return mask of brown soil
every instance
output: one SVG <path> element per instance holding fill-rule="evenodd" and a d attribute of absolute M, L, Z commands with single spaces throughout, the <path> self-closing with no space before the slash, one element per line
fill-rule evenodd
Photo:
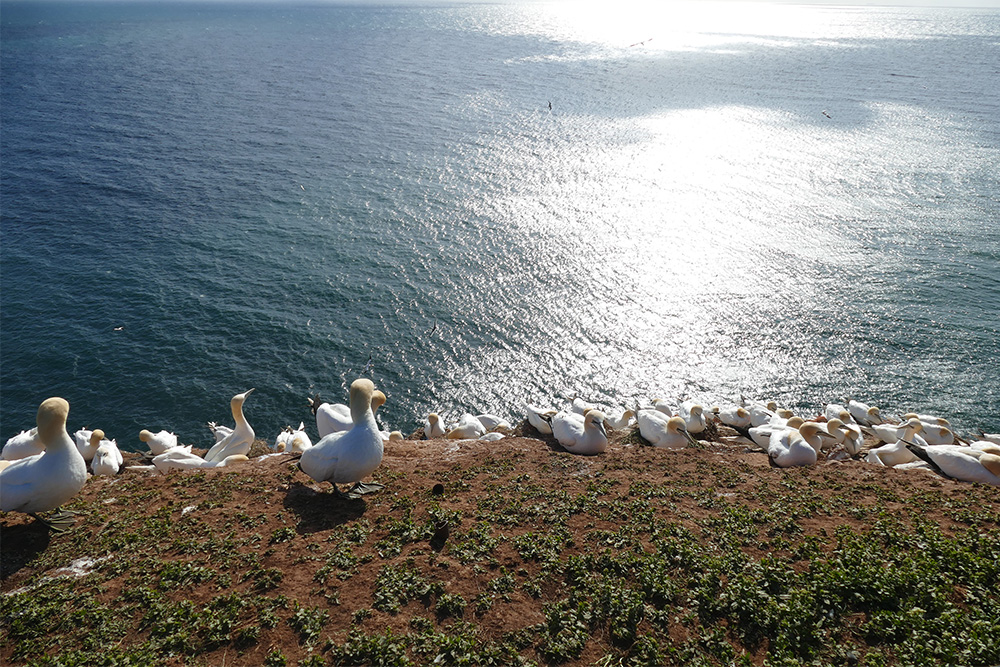
<path fill-rule="evenodd" d="M 160 474 L 127 470 L 115 478 L 91 478 L 72 508 L 82 511 L 74 528 L 63 534 L 50 533 L 28 516 L 10 513 L 0 518 L 2 545 L 2 592 L 13 591 L 69 562 L 53 563 L 42 556 L 59 546 L 96 544 L 107 530 L 122 530 L 114 521 L 118 512 L 137 512 L 146 517 L 164 517 L 177 526 L 196 525 L 198 535 L 232 536 L 236 549 L 255 567 L 281 570 L 280 584 L 267 595 L 281 594 L 305 608 L 322 608 L 330 615 L 322 636 L 343 643 L 352 627 L 379 634 L 387 628 L 405 635 L 415 615 L 446 624 L 457 619 L 436 619 L 432 600 L 409 601 L 397 614 L 372 609 L 374 582 L 385 564 L 409 562 L 428 577 L 443 582 L 444 591 L 472 602 L 502 572 L 522 571 L 519 581 L 537 575 L 537 564 L 520 556 L 511 544 L 516 535 L 545 528 L 529 522 L 502 528 L 503 536 L 489 564 L 460 562 L 448 547 L 474 528 L 481 502 L 518 485 L 535 485 L 577 496 L 599 484 L 601 497 L 610 501 L 636 495 L 633 489 L 668 485 L 676 491 L 653 507 L 679 524 L 700 532 L 699 521 L 714 512 L 712 500 L 767 510 L 788 485 L 804 488 L 819 502 L 844 498 L 861 507 L 884 506 L 905 522 L 918 519 L 938 523 L 946 534 L 963 527 L 947 509 L 950 498 L 967 502 L 970 496 L 996 516 L 1000 506 L 996 489 L 949 480 L 928 472 L 887 469 L 859 461 L 823 462 L 812 468 L 775 469 L 764 455 L 745 446 L 712 442 L 706 448 L 669 451 L 641 445 L 636 435 L 620 435 L 605 454 L 593 457 L 573 456 L 549 439 L 514 437 L 497 442 L 426 440 L 389 443 L 375 479 L 386 488 L 358 500 L 338 499 L 298 470 L 291 455 L 252 460 L 235 468 Z M 476 623 L 483 637 L 496 639 L 545 620 L 543 609 L 557 592 L 544 586 L 538 598 L 519 588 L 481 614 L 469 605 L 458 618 Z M 260 665 L 277 648 L 291 664 L 321 649 L 307 647 L 286 621 L 263 630 L 255 643 L 239 650 L 227 645 L 199 656 L 199 664 Z M 438 527 L 434 540 L 403 541 L 398 554 L 380 554 L 379 540 L 391 533 L 392 521 L 409 516 L 422 523 L 436 507 L 459 517 L 454 525 Z M 317 577 L 325 555 L 351 525 L 364 525 L 372 534 L 354 550 L 359 559 L 354 575 L 344 579 Z M 802 534 L 818 537 L 822 549 L 830 550 L 837 527 L 847 524 L 863 532 L 872 521 L 845 513 L 816 512 L 797 521 Z M 582 513 L 568 519 L 574 535 L 568 554 L 594 548 L 585 535 L 596 530 L 616 531 L 621 522 Z M 221 592 L 212 579 L 171 593 L 202 606 Z M 125 587 L 134 584 L 127 570 L 107 580 L 98 593 L 103 603 L 113 603 Z M 607 653 L 608 645 L 592 640 L 573 665 L 591 665 Z M 162 544 L 158 558 L 196 561 L 205 566 L 205 557 Z M 144 642 L 149 630 L 134 624 L 121 645 Z M 908 498 L 929 493 L 941 501 L 919 510 Z M 233 591 L 248 591 L 254 585 L 237 574 L 230 579 Z M 0 651 L 0 663 L 10 664 L 13 647 L 6 641 Z M 262 537 L 257 542 L 238 539 L 252 532 Z M 748 546 L 747 553 L 764 557 L 766 551 Z M 763 660 L 763 648 L 751 657 L 757 665 Z M 676 626 L 677 641 L 683 640 L 684 628 Z M 169 664 L 190 664 L 180 656 Z"/>

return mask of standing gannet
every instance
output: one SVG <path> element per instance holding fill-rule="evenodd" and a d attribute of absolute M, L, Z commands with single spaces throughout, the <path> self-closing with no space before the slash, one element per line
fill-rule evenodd
<path fill-rule="evenodd" d="M 37 413 L 37 430 L 45 449 L 42 453 L 15 461 L 0 472 L 0 512 L 16 511 L 29 514 L 54 529 L 60 530 L 72 523 L 71 512 L 65 511 L 47 520 L 40 519 L 36 513 L 55 509 L 75 496 L 85 485 L 87 478 L 87 466 L 65 428 L 70 406 L 63 398 L 53 397 L 42 402 Z"/>
<path fill-rule="evenodd" d="M 433 412 L 427 415 L 424 425 L 424 434 L 426 439 L 430 439 L 443 438 L 445 435 L 445 431 L 443 423 L 438 414 Z"/>
<path fill-rule="evenodd" d="M 678 411 L 678 416 L 684 420 L 687 431 L 692 434 L 698 434 L 703 432 L 706 427 L 706 420 L 704 414 L 704 409 L 702 405 L 689 401 L 683 401 Z"/>
<path fill-rule="evenodd" d="M 543 408 L 535 406 L 531 404 L 526 404 L 525 407 L 527 419 L 530 425 L 542 434 L 552 435 L 551 419 L 556 415 L 557 411 L 550 408 Z"/>
<path fill-rule="evenodd" d="M 234 396 L 231 400 L 231 409 L 235 422 L 235 427 L 230 435 L 219 441 L 209 449 L 204 458 L 209 462 L 219 462 L 232 455 L 248 455 L 255 436 L 254 431 L 245 418 L 243 412 L 243 405 L 246 399 L 255 389 L 251 388 L 245 392 Z"/>
<path fill-rule="evenodd" d="M 870 426 L 883 423 L 879 408 L 869 406 L 853 399 L 848 400 L 847 408 L 851 415 L 858 424 L 865 426 Z"/>
<path fill-rule="evenodd" d="M 117 475 L 123 463 L 123 457 L 114 440 L 102 440 L 91 463 L 91 470 L 95 476 L 107 476 L 112 477 Z"/>
<path fill-rule="evenodd" d="M 382 462 L 384 443 L 372 410 L 372 398 L 375 391 L 372 381 L 364 378 L 353 381 L 350 391 L 350 403 L 354 426 L 350 431 L 328 435 L 304 452 L 299 462 L 300 469 L 317 482 L 329 481 L 333 486 L 334 492 L 337 496 L 355 497 L 383 488 L 378 484 L 363 484 L 361 480 L 371 474 Z M 336 484 L 355 482 L 354 486 L 345 494 L 339 490 Z"/>
<path fill-rule="evenodd" d="M 481 422 L 473 415 L 469 413 L 464 413 L 460 418 L 458 422 L 452 426 L 446 433 L 445 437 L 449 439 L 475 439 L 486 433 L 486 430 Z"/>
<path fill-rule="evenodd" d="M 684 448 L 688 445 L 697 446 L 697 441 L 687 432 L 684 420 L 679 417 L 670 417 L 658 410 L 642 409 L 637 412 L 637 418 L 640 434 L 643 438 L 655 447 L 674 449 Z"/>
<path fill-rule="evenodd" d="M 551 420 L 553 435 L 562 447 L 571 453 L 583 455 L 595 455 L 603 452 L 607 449 L 608 441 L 604 424 L 605 416 L 603 412 L 595 409 L 589 409 L 584 416 L 572 411 L 560 411 Z"/>
<path fill-rule="evenodd" d="M 821 448 L 820 440 L 821 434 L 831 437 L 827 434 L 822 432 L 820 425 L 814 422 L 805 422 L 797 429 L 784 429 L 776 430 L 772 433 L 768 446 L 768 455 L 773 463 L 778 467 L 813 466 L 817 461 L 817 453 Z"/>
<path fill-rule="evenodd" d="M 45 449 L 39 436 L 37 427 L 33 427 L 32 429 L 24 431 L 8 439 L 0 454 L 0 459 L 10 461 L 18 460 L 39 454 Z"/>
<path fill-rule="evenodd" d="M 908 450 L 946 476 L 963 481 L 983 483 L 1000 487 L 1000 455 L 973 448 L 955 445 L 936 445 L 922 446 L 907 442 Z"/>
<path fill-rule="evenodd" d="M 178 446 L 178 441 L 177 437 L 174 433 L 163 430 L 155 434 L 148 430 L 142 429 L 139 434 L 140 441 L 146 443 L 151 453 L 155 456 L 163 453 L 168 450 Z"/>

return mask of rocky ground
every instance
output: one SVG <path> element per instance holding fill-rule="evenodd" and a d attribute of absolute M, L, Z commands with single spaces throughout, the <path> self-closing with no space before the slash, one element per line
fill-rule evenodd
<path fill-rule="evenodd" d="M 634 433 L 619 433 L 606 454 L 577 457 L 523 425 L 518 436 L 497 442 L 408 440 L 390 443 L 375 478 L 385 489 L 358 500 L 339 500 L 299 471 L 291 455 L 254 459 L 238 467 L 160 474 L 128 470 L 113 478 L 92 478 L 70 508 L 81 513 L 73 529 L 53 534 L 27 515 L 0 515 L 2 594 L 0 602 L 0 663 L 7 665 L 730 665 L 737 664 L 994 665 L 1000 662 L 1000 494 L 996 488 L 948 480 L 924 471 L 892 470 L 853 460 L 793 469 L 772 468 L 765 454 L 721 441 L 677 451 L 651 448 Z"/>

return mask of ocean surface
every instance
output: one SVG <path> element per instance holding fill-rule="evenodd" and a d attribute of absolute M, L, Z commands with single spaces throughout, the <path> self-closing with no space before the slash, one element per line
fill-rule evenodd
<path fill-rule="evenodd" d="M 210 444 L 207 420 L 231 424 L 229 397 L 253 387 L 245 413 L 259 436 L 272 440 L 282 426 L 303 421 L 316 434 L 306 397 L 345 402 L 350 381 L 365 374 L 389 395 L 380 422 L 408 434 L 429 413 L 493 412 L 520 421 L 525 401 L 558 406 L 575 394 L 619 409 L 657 397 L 714 404 L 768 398 L 806 413 L 853 396 L 894 415 L 911 410 L 943 414 L 962 432 L 1000 430 L 1000 10 L 774 5 L 745 2 L 422 4 L 31 2 L 2 0 L 0 24 L 0 439 L 32 426 L 39 402 L 57 394 L 71 402 L 70 428 L 100 427 L 127 449 L 140 448 L 139 429 L 169 429 L 197 447 Z"/>

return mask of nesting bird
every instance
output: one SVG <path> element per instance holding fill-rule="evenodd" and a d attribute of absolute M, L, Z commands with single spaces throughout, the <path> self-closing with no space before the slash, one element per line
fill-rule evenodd
<path fill-rule="evenodd" d="M 14 461 L 39 454 L 45 449 L 39 436 L 37 426 L 27 430 L 23 431 L 17 435 L 10 438 L 4 446 L 0 455 L 0 459 L 10 461 Z"/>
<path fill-rule="evenodd" d="M 697 443 L 687 430 L 684 420 L 678 416 L 671 417 L 658 410 L 651 410 L 645 409 L 638 412 L 637 419 L 640 435 L 654 446 L 662 448 L 675 449 L 683 448 L 688 445 L 697 446 Z"/>
<path fill-rule="evenodd" d="M 590 409 L 584 415 L 571 411 L 560 411 L 552 419 L 551 423 L 553 435 L 563 448 L 572 453 L 584 455 L 595 455 L 605 451 L 608 445 L 608 439 L 604 424 L 605 416 L 600 410 Z"/>
<path fill-rule="evenodd" d="M 139 440 L 146 443 L 151 453 L 155 456 L 163 453 L 178 446 L 178 438 L 174 433 L 162 430 L 155 434 L 148 430 L 140 430 Z"/>

